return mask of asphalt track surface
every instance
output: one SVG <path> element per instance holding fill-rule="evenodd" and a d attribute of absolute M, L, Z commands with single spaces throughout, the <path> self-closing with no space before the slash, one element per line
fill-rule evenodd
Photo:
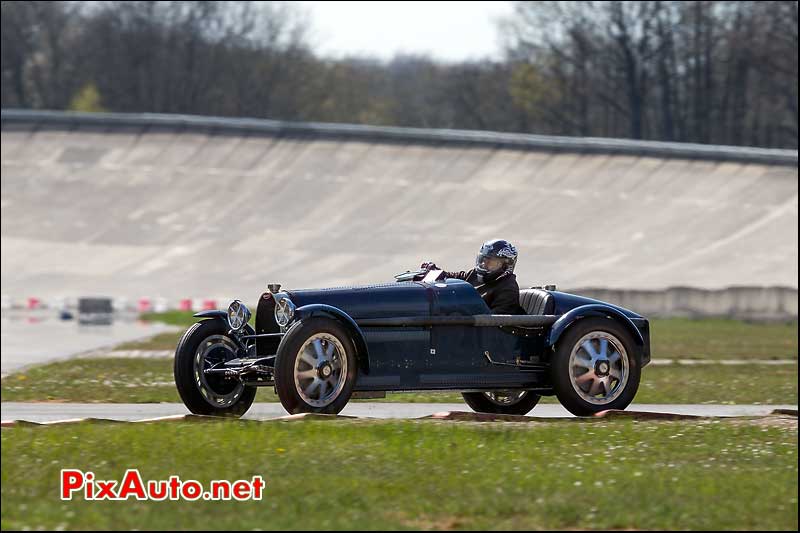
<path fill-rule="evenodd" d="M 2 292 L 16 297 L 35 296 L 205 297 L 255 299 L 270 281 L 297 288 L 392 281 L 392 275 L 431 259 L 450 271 L 472 266 L 479 244 L 491 237 L 505 237 L 519 246 L 518 274 L 522 286 L 555 283 L 564 288 L 591 287 L 650 289 L 683 286 L 712 289 L 737 285 L 798 287 L 798 167 L 680 159 L 393 142 L 219 134 L 210 129 L 184 130 L 134 128 L 107 130 L 93 126 L 58 129 L 19 125 L 2 129 Z"/>
<path fill-rule="evenodd" d="M 190 414 L 183 404 L 95 404 L 7 402 L 0 405 L 3 421 L 22 420 L 33 422 L 45 422 L 81 418 L 96 418 L 129 421 Z M 400 419 L 419 418 L 447 411 L 471 411 L 464 403 L 404 403 L 350 402 L 340 414 L 346 416 L 387 419 Z M 680 405 L 632 404 L 627 410 L 655 413 L 667 413 L 684 415 L 729 417 L 738 416 L 761 416 L 770 414 L 775 409 L 797 409 L 797 405 Z M 279 403 L 255 403 L 243 418 L 247 419 L 262 420 L 286 416 L 286 412 Z M 572 418 L 571 414 L 558 404 L 543 404 L 534 408 L 528 416 L 537 418 Z"/>

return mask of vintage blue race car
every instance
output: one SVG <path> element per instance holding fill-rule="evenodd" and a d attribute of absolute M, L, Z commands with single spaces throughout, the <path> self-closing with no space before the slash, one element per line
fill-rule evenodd
<path fill-rule="evenodd" d="M 175 350 L 174 373 L 177 388 L 188 410 L 196 414 L 241 416 L 251 407 L 258 386 L 274 386 L 283 406 L 291 413 L 339 413 L 354 394 L 369 397 L 392 391 L 461 391 L 465 402 L 477 412 L 527 414 L 543 395 L 555 395 L 570 412 L 584 416 L 608 409 L 624 409 L 635 398 L 642 369 L 650 360 L 649 320 L 618 306 L 555 290 L 553 286 L 521 290 L 519 315 L 492 315 L 474 287 L 461 280 L 445 279 L 442 271 L 404 273 L 391 284 L 306 290 L 280 290 L 280 285 L 271 285 L 258 301 L 254 328 L 249 325 L 251 313 L 238 299 L 225 311 L 206 311 L 195 314 L 200 320 L 186 331 Z"/>

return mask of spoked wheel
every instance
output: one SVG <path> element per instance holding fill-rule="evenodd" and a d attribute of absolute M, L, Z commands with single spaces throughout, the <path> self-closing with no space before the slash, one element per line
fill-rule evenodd
<path fill-rule="evenodd" d="M 238 357 L 236 343 L 226 334 L 228 326 L 219 320 L 204 320 L 192 326 L 182 337 L 176 350 L 174 365 L 174 375 L 177 388 L 184 403 L 191 412 L 197 414 L 227 416 L 240 416 L 248 410 L 253 402 L 257 391 L 256 387 L 249 387 L 236 380 L 224 380 L 220 375 L 205 375 L 204 370 L 218 364 Z"/>
<path fill-rule="evenodd" d="M 312 318 L 297 323 L 290 328 L 280 345 L 276 362 L 276 388 L 282 404 L 289 413 L 313 412 L 335 414 L 341 411 L 348 402 L 355 384 L 357 373 L 355 348 L 349 334 L 337 320 L 324 318 Z"/>
<path fill-rule="evenodd" d="M 551 376 L 556 394 L 564 407 L 574 414 L 582 416 L 609 409 L 623 409 L 630 404 L 638 389 L 640 377 L 640 368 L 633 352 L 635 346 L 629 333 L 611 319 L 592 318 L 581 321 L 568 331 L 558 345 L 551 366 Z"/>
<path fill-rule="evenodd" d="M 193 376 L 195 384 L 205 399 L 213 406 L 224 408 L 229 407 L 235 403 L 244 389 L 244 385 L 239 380 L 224 380 L 220 375 L 206 375 L 203 371 L 226 361 L 236 358 L 237 348 L 233 340 L 224 335 L 212 335 L 201 342 L 196 351 L 193 360 Z"/>
<path fill-rule="evenodd" d="M 521 390 L 498 390 L 494 391 L 461 393 L 464 400 L 474 411 L 488 413 L 525 415 L 533 409 L 540 399 L 540 395 L 535 394 L 529 391 Z"/>
<path fill-rule="evenodd" d="M 618 398 L 623 391 L 629 377 L 630 372 L 627 354 L 622 342 L 613 335 L 604 331 L 593 331 L 585 335 L 575 343 L 571 352 L 569 365 L 570 381 L 576 393 L 588 403 L 597 404 L 607 404 Z"/>
<path fill-rule="evenodd" d="M 324 407 L 341 394 L 347 378 L 348 363 L 344 346 L 338 338 L 330 334 L 322 332 L 310 336 L 304 343 L 295 359 L 294 380 L 296 391 L 303 401 L 314 407 Z"/>

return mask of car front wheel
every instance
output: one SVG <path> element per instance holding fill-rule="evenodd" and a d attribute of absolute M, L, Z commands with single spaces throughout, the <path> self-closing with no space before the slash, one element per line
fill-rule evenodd
<path fill-rule="evenodd" d="M 186 407 L 195 414 L 222 416 L 241 416 L 248 410 L 254 401 L 257 388 L 246 386 L 238 380 L 225 379 L 218 375 L 205 374 L 203 370 L 237 357 L 237 345 L 227 334 L 227 325 L 220 320 L 212 319 L 199 322 L 190 327 L 182 337 L 176 350 L 174 364 L 174 378 L 179 393 Z"/>
<path fill-rule="evenodd" d="M 357 373 L 357 365 L 355 348 L 349 334 L 339 322 L 333 319 L 319 317 L 304 320 L 292 326 L 282 341 L 276 358 L 275 375 L 277 393 L 282 404 L 289 413 L 316 413 L 337 414 L 343 409 L 349 400 L 355 385 Z"/>

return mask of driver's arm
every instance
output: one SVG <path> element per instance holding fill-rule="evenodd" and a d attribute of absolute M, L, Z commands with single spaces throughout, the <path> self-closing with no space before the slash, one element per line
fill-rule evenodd
<path fill-rule="evenodd" d="M 445 278 L 451 278 L 463 280 L 467 280 L 471 271 L 463 271 L 453 272 L 443 271 Z"/>
<path fill-rule="evenodd" d="M 468 271 L 456 271 L 452 272 L 444 271 L 433 262 L 429 261 L 425 261 L 420 265 L 420 269 L 427 272 L 433 270 L 442 270 L 443 274 L 445 278 L 451 278 L 463 280 L 467 280 L 472 272 L 472 270 Z"/>

